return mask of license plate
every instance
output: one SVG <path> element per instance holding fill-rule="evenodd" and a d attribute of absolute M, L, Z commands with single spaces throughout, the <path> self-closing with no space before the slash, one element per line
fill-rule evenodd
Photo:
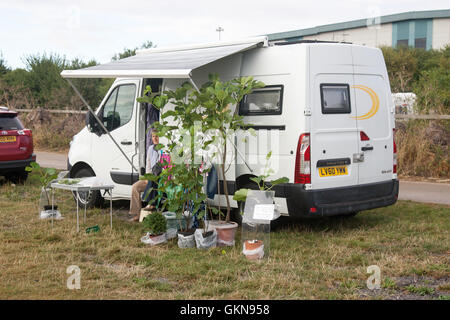
<path fill-rule="evenodd" d="M 343 175 L 347 175 L 348 173 L 347 166 L 336 166 L 334 167 L 322 167 L 318 168 L 320 177 L 336 176 Z"/>
<path fill-rule="evenodd" d="M 0 142 L 15 142 L 16 140 L 16 136 L 0 136 Z"/>

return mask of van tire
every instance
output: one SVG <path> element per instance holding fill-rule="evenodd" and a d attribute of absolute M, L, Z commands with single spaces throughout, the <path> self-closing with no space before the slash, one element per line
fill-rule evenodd
<path fill-rule="evenodd" d="M 240 227 L 242 225 L 243 215 L 244 210 L 245 206 L 245 202 L 241 201 L 238 201 L 238 208 L 233 211 L 233 216 L 232 220 L 237 223 Z M 259 189 L 258 185 L 254 182 L 252 181 L 248 181 L 238 188 L 240 189 L 244 189 L 259 190 Z M 272 220 L 270 224 L 272 229 L 273 228 L 277 228 L 280 224 L 281 221 L 284 220 L 284 217 L 279 217 L 278 219 L 274 220 Z"/>
<path fill-rule="evenodd" d="M 233 211 L 233 216 L 232 220 L 240 225 L 242 224 L 243 214 L 245 206 L 245 202 L 241 201 L 238 201 L 238 208 Z M 241 189 L 246 189 L 259 190 L 258 186 L 255 182 L 248 180 L 246 182 L 239 186 L 240 187 L 236 190 Z"/>
<path fill-rule="evenodd" d="M 92 208 L 96 206 L 100 206 L 103 202 L 103 199 L 100 193 L 101 192 L 97 190 L 95 191 L 90 191 L 88 194 L 88 199 L 87 203 L 84 196 L 87 193 L 83 192 L 80 192 L 77 198 L 77 193 L 73 192 L 74 199 L 82 209 L 86 204 L 86 208 Z M 90 168 L 88 168 L 84 167 L 77 170 L 72 176 L 73 178 L 77 178 L 90 177 L 95 176 L 95 175 Z"/>

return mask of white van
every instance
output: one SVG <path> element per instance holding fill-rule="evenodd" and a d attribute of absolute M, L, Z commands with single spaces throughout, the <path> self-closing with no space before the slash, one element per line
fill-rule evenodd
<path fill-rule="evenodd" d="M 231 198 L 235 190 L 245 187 L 253 188 L 250 178 L 260 173 L 267 153 L 272 150 L 272 164 L 276 172 L 269 178 L 289 177 L 289 183 L 276 186 L 275 200 L 282 215 L 307 216 L 352 215 L 359 211 L 395 204 L 398 193 L 396 158 L 394 109 L 387 72 L 381 50 L 353 44 L 301 42 L 268 44 L 266 36 L 238 41 L 175 48 L 142 50 L 135 56 L 106 64 L 83 69 L 62 71 L 64 78 L 109 77 L 117 78 L 95 113 L 105 128 L 97 125 L 93 116 L 88 112 L 87 126 L 76 135 L 71 143 L 68 159 L 68 168 L 72 177 L 95 175 L 109 183 L 114 183 L 113 199 L 130 199 L 132 183 L 137 180 L 145 165 L 146 125 L 147 107 L 135 101 L 142 94 L 146 85 L 162 86 L 162 90 L 178 88 L 186 80 L 198 88 L 207 81 L 209 74 L 218 74 L 222 82 L 244 76 L 251 76 L 267 85 L 244 97 L 237 110 L 258 133 L 257 138 L 248 135 L 245 140 L 239 135 L 232 141 L 235 157 L 227 157 L 234 162 L 226 174 Z M 91 194 L 87 200 L 90 205 L 101 199 L 101 194 Z M 225 204 L 224 195 L 216 195 L 213 203 Z M 113 110 L 118 117 L 114 120 L 105 115 Z M 232 207 L 237 207 L 237 203 L 231 200 Z"/>

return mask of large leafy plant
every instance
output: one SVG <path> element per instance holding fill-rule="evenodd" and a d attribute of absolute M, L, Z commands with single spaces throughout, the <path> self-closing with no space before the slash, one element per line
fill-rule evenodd
<path fill-rule="evenodd" d="M 31 164 L 24 169 L 28 172 L 35 172 L 39 174 L 39 180 L 43 190 L 44 190 L 46 197 L 47 203 L 50 204 L 50 198 L 47 190 L 48 186 L 52 181 L 58 177 L 58 174 L 55 168 L 43 168 L 36 162 L 31 162 Z"/>
<path fill-rule="evenodd" d="M 208 164 L 218 158 L 223 179 L 224 193 L 226 198 L 227 208 L 225 220 L 229 222 L 231 209 L 226 179 L 227 149 L 227 140 L 238 130 L 244 127 L 243 117 L 239 115 L 236 107 L 246 94 L 250 93 L 256 88 L 264 87 L 263 83 L 255 80 L 251 77 L 244 77 L 221 83 L 217 75 L 210 76 L 208 81 L 197 91 L 190 83 L 184 83 L 179 89 L 166 91 L 161 95 L 155 96 L 151 92 L 151 88 L 147 87 L 143 97 L 138 98 L 139 102 L 151 103 L 157 108 L 162 110 L 161 117 L 162 121 L 154 124 L 159 136 L 164 137 L 167 142 L 165 146 L 172 157 L 171 167 L 164 171 L 157 177 L 147 175 L 143 178 L 159 182 L 159 194 L 155 201 L 160 200 L 163 192 L 169 191 L 168 195 L 167 208 L 172 211 L 184 213 L 186 208 L 190 208 L 192 213 L 198 212 L 206 200 L 206 196 L 203 190 L 204 173 L 208 172 Z M 171 108 L 162 108 L 170 102 Z M 158 145 L 155 149 L 160 149 L 164 145 Z M 200 218 L 205 213 L 201 211 Z M 219 212 L 214 207 L 214 212 Z M 160 181 L 164 181 L 162 187 Z"/>

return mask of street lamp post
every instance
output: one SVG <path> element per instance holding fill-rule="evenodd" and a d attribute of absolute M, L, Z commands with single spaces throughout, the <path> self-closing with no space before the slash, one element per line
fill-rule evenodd
<path fill-rule="evenodd" d="M 216 30 L 219 34 L 219 42 L 221 39 L 221 32 L 225 30 L 223 28 L 219 26 Z"/>

